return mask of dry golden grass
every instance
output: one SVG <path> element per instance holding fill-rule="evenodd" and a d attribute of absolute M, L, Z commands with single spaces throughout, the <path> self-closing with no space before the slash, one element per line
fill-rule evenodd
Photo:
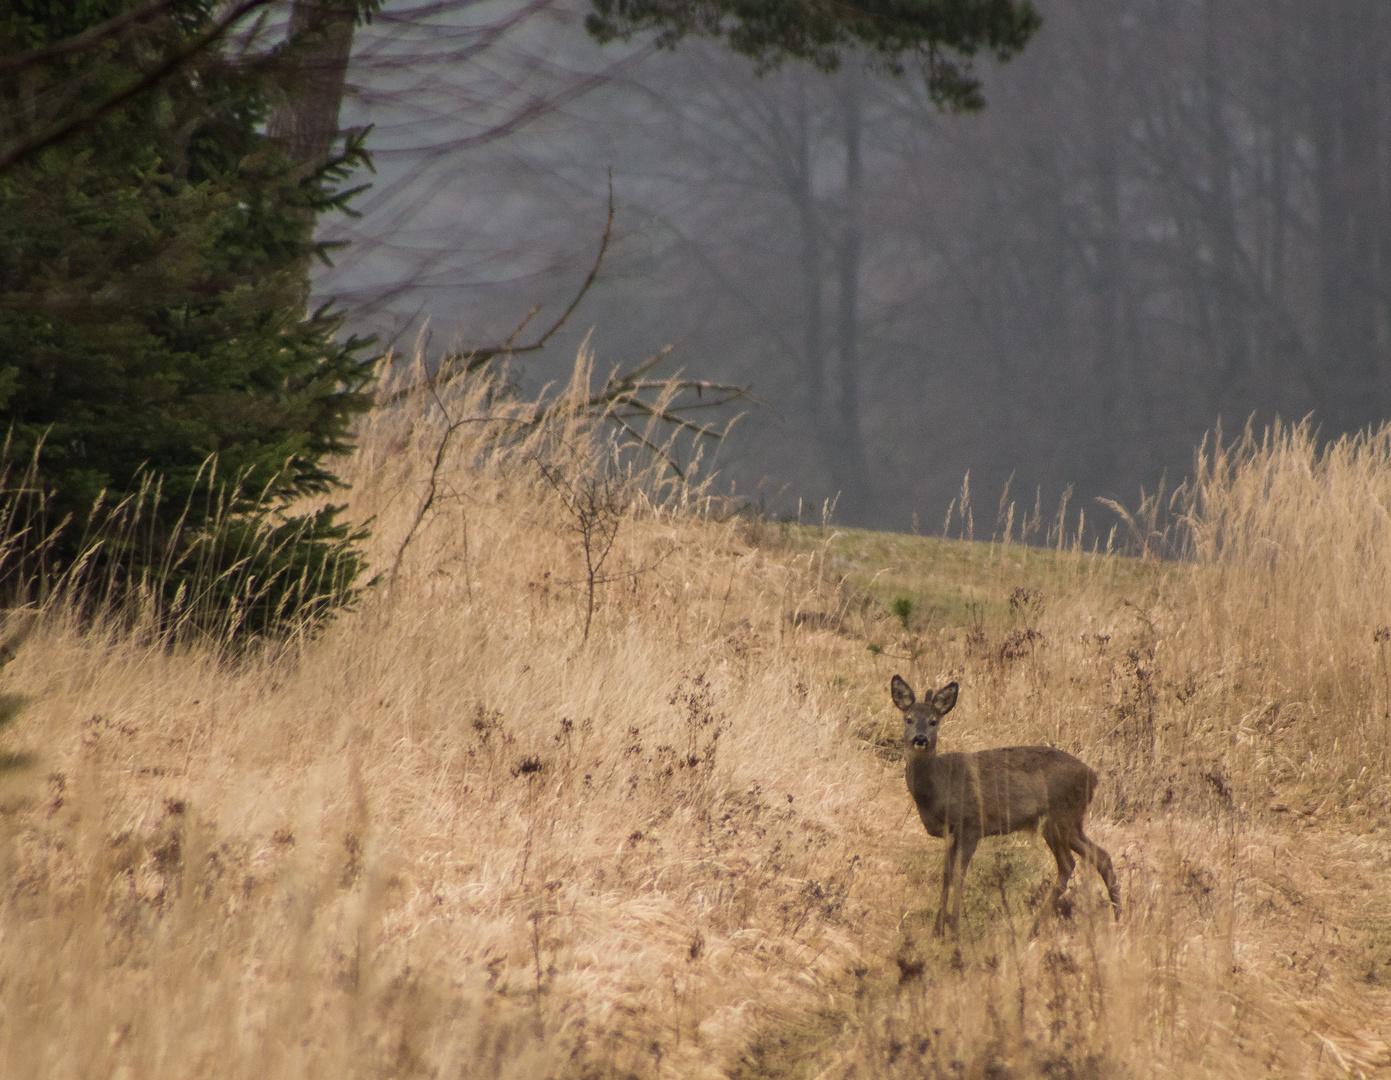
<path fill-rule="evenodd" d="M 646 492 L 622 522 L 587 644 L 581 558 L 570 520 L 535 464 L 582 471 L 590 445 L 583 424 L 562 418 L 500 450 L 483 423 L 457 427 L 435 478 L 436 496 L 399 563 L 352 613 L 294 649 L 231 663 L 194 647 L 158 652 L 84 632 L 54 612 L 5 669 L 5 688 L 32 698 L 6 739 L 39 765 L 7 776 L 0 823 L 0 1075 L 7 1077 L 451 1077 L 1346 1076 L 1391 1071 L 1391 845 L 1388 841 L 1387 621 L 1391 621 L 1391 435 L 1343 445 L 1319 459 L 1305 429 L 1207 457 L 1192 510 L 1197 561 L 1164 564 L 998 545 L 964 545 L 709 520 L 689 488 Z M 1127 913 L 1114 925 L 1095 875 L 1078 872 L 1069 916 L 1036 919 L 1052 873 L 1043 845 L 1026 837 L 985 841 L 970 872 L 961 942 L 929 940 L 942 842 L 925 837 L 903 785 L 887 679 L 897 670 L 919 685 L 959 677 L 963 696 L 941 734 L 945 749 L 1049 741 L 1082 756 L 1104 777 L 1088 830 L 1117 860 Z M 355 518 L 374 516 L 374 565 L 390 570 L 425 498 L 443 427 L 438 404 L 415 401 L 372 418 L 348 467 Z M 934 618 L 905 627 L 888 612 L 879 569 Z M 453 419 L 507 411 L 480 388 L 446 402 Z M 946 579 L 965 603 L 936 604 Z"/>

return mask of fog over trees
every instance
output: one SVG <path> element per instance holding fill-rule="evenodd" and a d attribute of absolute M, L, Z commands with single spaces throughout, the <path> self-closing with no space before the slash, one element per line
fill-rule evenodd
<path fill-rule="evenodd" d="M 375 124 L 376 185 L 334 237 L 354 241 L 315 287 L 356 311 L 357 327 L 384 331 L 407 351 L 425 324 L 433 352 L 504 338 L 537 301 L 558 313 L 588 271 L 604 225 L 608 169 L 617 195 L 615 241 L 586 303 L 547 350 L 518 364 L 523 385 L 535 388 L 566 371 L 587 332 L 601 367 L 632 361 L 671 341 L 675 362 L 704 377 L 751 383 L 765 407 L 745 417 L 718 459 L 721 479 L 780 513 L 839 494 L 838 521 L 936 532 L 968 469 L 978 505 L 993 505 L 1011 474 L 1015 497 L 1054 504 L 1065 487 L 1133 502 L 1140 488 L 1185 475 L 1194 445 L 1220 417 L 1225 427 L 1313 413 L 1327 436 L 1385 419 L 1391 370 L 1391 5 L 1369 0 L 1044 0 L 1042 28 L 1013 62 L 977 61 L 988 106 L 980 113 L 943 114 L 911 71 L 897 78 L 853 56 L 832 76 L 796 61 L 764 74 L 718 45 L 688 42 L 672 53 L 642 41 L 599 47 L 582 30 L 587 6 L 568 0 L 387 7 L 355 40 L 343 124 Z"/>

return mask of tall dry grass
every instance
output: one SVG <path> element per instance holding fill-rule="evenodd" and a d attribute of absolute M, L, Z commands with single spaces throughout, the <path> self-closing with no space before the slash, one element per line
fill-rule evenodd
<path fill-rule="evenodd" d="M 1218 439 L 1199 453 L 1190 497 L 1190 546 L 1194 557 L 1209 569 L 1201 607 L 1207 646 L 1224 671 L 1238 672 L 1252 702 L 1246 714 L 1229 718 L 1274 786 L 1291 796 L 1286 802 L 1305 813 L 1371 814 L 1367 823 L 1385 822 L 1391 754 L 1391 676 L 1387 654 L 1391 622 L 1391 426 L 1321 444 L 1308 420 L 1293 426 L 1277 424 L 1258 435 L 1249 428 L 1229 447 Z"/>
<path fill-rule="evenodd" d="M 1015 602 L 999 620 L 907 627 L 859 599 L 814 533 L 713 516 L 698 484 L 673 484 L 614 451 L 574 408 L 536 428 L 498 387 L 482 384 L 408 401 L 370 417 L 346 469 L 355 520 L 373 519 L 372 559 L 383 575 L 356 610 L 294 648 L 235 660 L 194 644 L 152 650 L 126 634 L 93 634 L 58 613 L 44 620 L 3 675 L 31 701 L 6 738 L 41 764 L 5 775 L 0 833 L 0 1075 L 8 1076 L 1232 1076 L 1369 1074 L 1387 1066 L 1391 937 L 1384 742 L 1378 745 L 1377 594 L 1362 596 L 1350 574 L 1385 582 L 1377 541 L 1386 464 L 1328 471 L 1289 450 L 1291 433 L 1212 458 L 1193 517 L 1202 559 L 1169 565 L 983 544 L 974 549 Z M 1128 911 L 1113 925 L 1097 880 L 1078 873 L 1070 915 L 1047 916 L 1045 853 L 1025 840 L 986 842 L 973 865 L 960 943 L 929 940 L 940 844 L 924 836 L 903 785 L 886 683 L 896 669 L 918 684 L 958 676 L 964 692 L 941 737 L 948 749 L 1048 740 L 1082 755 L 1104 774 L 1089 832 L 1116 857 Z M 583 551 L 570 513 L 539 466 L 580 483 L 602 460 L 624 479 L 623 517 L 599 584 L 588 641 Z M 1336 527 L 1298 519 L 1334 504 L 1346 515 Z"/>

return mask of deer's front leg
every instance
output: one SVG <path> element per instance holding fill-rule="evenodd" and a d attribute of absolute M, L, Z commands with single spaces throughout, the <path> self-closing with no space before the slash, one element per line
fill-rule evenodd
<path fill-rule="evenodd" d="M 964 885 L 966 873 L 980 839 L 978 835 L 966 831 L 953 846 L 957 853 L 958 863 L 954 871 L 956 893 L 951 922 L 954 936 L 959 937 L 961 916 L 964 904 Z"/>
<path fill-rule="evenodd" d="M 957 835 L 953 832 L 943 862 L 941 895 L 934 925 L 933 935 L 940 938 L 944 935 L 955 865 L 958 857 L 959 844 Z"/>

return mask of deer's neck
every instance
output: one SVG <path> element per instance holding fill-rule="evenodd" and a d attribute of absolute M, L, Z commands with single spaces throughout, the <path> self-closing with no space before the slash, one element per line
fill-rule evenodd
<path fill-rule="evenodd" d="M 904 775 L 908 782 L 908 792 L 918 807 L 918 815 L 934 837 L 943 835 L 945 817 L 942 804 L 942 787 L 939 783 L 940 766 L 941 762 L 934 746 L 931 750 L 908 750 L 907 762 L 904 766 Z"/>
<path fill-rule="evenodd" d="M 921 808 L 926 803 L 935 802 L 938 758 L 934 748 L 925 750 L 909 748 L 906 758 L 905 773 L 908 789 Z"/>

